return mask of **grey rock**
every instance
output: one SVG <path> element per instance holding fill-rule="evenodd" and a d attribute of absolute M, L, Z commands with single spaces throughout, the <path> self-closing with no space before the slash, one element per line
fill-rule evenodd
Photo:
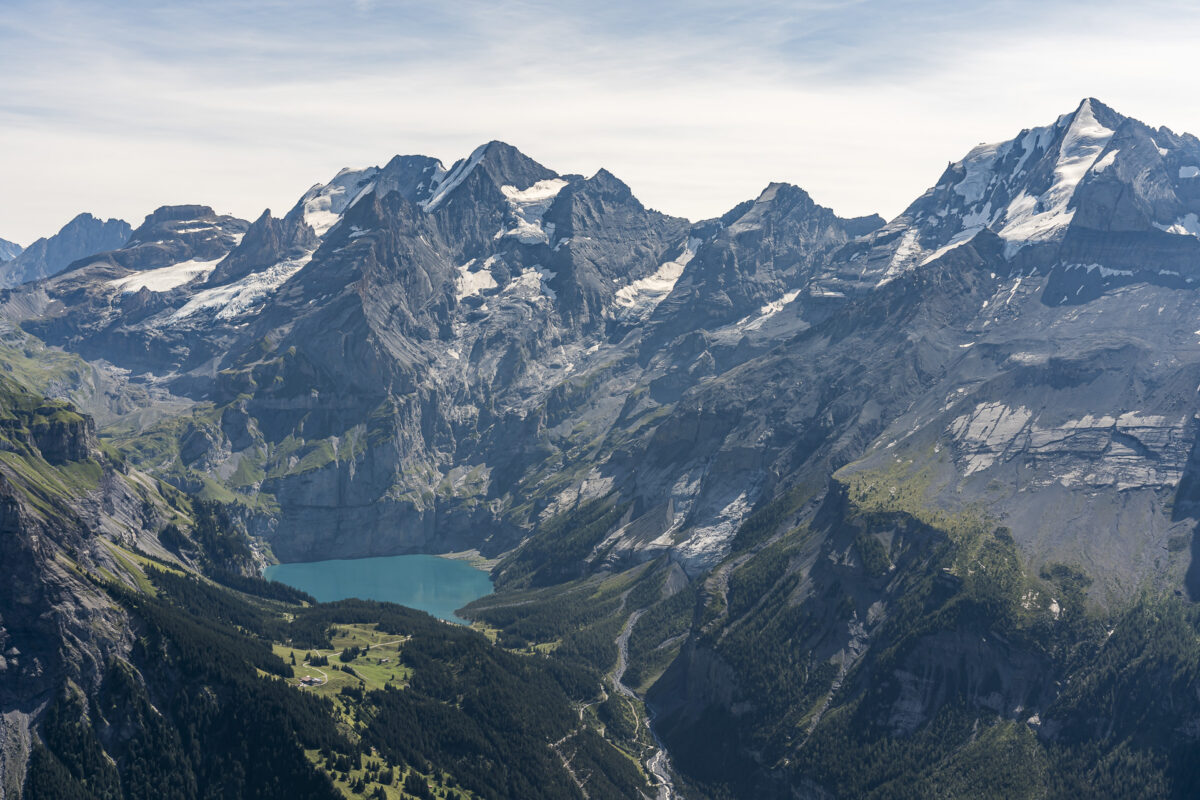
<path fill-rule="evenodd" d="M 0 262 L 10 261 L 20 255 L 24 249 L 18 244 L 0 238 Z"/>
<path fill-rule="evenodd" d="M 129 237 L 132 230 L 128 224 L 118 219 L 101 220 L 85 212 L 77 216 L 69 222 L 55 235 L 37 240 L 22 252 L 14 254 L 11 261 L 0 266 L 0 287 L 9 287 L 55 275 L 77 260 L 93 254 L 121 247 Z"/>

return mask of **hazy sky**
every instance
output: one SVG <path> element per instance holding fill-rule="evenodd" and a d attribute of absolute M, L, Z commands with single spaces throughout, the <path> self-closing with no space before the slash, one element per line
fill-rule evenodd
<path fill-rule="evenodd" d="M 0 22 L 0 236 L 27 245 L 83 210 L 138 222 L 158 204 L 205 203 L 227 213 L 253 218 L 267 206 L 282 215 L 304 190 L 346 166 L 381 164 L 395 153 L 426 153 L 450 163 L 488 139 L 504 139 L 553 169 L 590 175 L 603 165 L 625 181 L 648 206 L 697 219 L 721 213 L 775 180 L 793 182 L 842 215 L 897 214 L 975 143 L 1009 138 L 1023 128 L 1048 123 L 1089 95 L 1151 124 L 1200 133 L 1200 11 L 1194 3 L 1027 0 L 1004 2 L 797 0 L 793 2 L 522 1 L 292 0 L 173 2 L 166 0 L 1 0 Z"/>

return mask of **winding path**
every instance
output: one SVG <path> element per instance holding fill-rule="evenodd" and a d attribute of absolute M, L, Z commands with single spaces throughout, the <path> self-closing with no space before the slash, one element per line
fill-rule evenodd
<path fill-rule="evenodd" d="M 645 724 L 653 742 L 655 750 L 653 754 L 645 763 L 646 768 L 658 783 L 657 800 L 682 800 L 676 790 L 670 775 L 670 761 L 665 748 L 652 727 L 647 707 Z M 637 694 L 622 682 L 628 665 L 628 642 L 634 627 L 646 609 L 639 609 L 631 614 L 615 641 L 618 648 L 617 663 L 611 675 L 615 691 L 632 700 L 639 700 Z"/>

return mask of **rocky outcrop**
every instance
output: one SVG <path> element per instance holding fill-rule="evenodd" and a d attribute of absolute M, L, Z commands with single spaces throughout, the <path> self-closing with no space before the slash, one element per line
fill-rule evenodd
<path fill-rule="evenodd" d="M 882 676 L 876 685 L 881 694 L 894 697 L 879 720 L 893 736 L 910 736 L 948 704 L 961 704 L 1005 718 L 1025 719 L 1037 709 L 1046 708 L 1057 693 L 1047 675 L 1051 667 L 1047 658 L 1031 649 L 1016 646 L 1001 636 L 981 634 L 978 630 L 939 631 L 920 639 L 890 676 Z"/>
<path fill-rule="evenodd" d="M 128 616 L 90 575 L 134 583 L 126 565 L 113 553 L 112 542 L 166 559 L 176 559 L 158 543 L 157 534 L 179 509 L 168 509 L 152 478 L 108 460 L 97 445 L 93 421 L 66 404 L 48 401 L 5 378 L 0 381 L 0 434 L 6 454 L 0 461 L 0 633 L 0 797 L 19 797 L 36 729 L 47 704 L 67 685 L 93 695 L 114 657 L 127 657 L 135 639 Z"/>
<path fill-rule="evenodd" d="M 99 452 L 94 423 L 91 417 L 81 415 L 55 408 L 41 408 L 30 429 L 37 449 L 48 463 L 57 465 L 72 461 L 81 461 L 92 457 Z"/>
<path fill-rule="evenodd" d="M 149 270 L 191 260 L 206 262 L 222 258 L 238 243 L 249 228 L 249 223 L 227 215 L 218 215 L 208 206 L 195 205 L 162 206 L 146 217 L 142 225 L 131 233 L 125 246 L 100 255 L 86 263 L 77 262 L 71 266 L 75 269 L 96 261 L 111 263 L 128 270 Z"/>
<path fill-rule="evenodd" d="M 238 245 L 220 262 L 209 276 L 207 285 L 219 285 L 240 279 L 251 273 L 268 268 L 284 260 L 297 258 L 316 248 L 319 240 L 310 225 L 304 221 L 302 213 L 294 211 L 281 220 L 272 217 L 268 208 L 248 229 Z"/>
<path fill-rule="evenodd" d="M 94 421 L 91 417 L 77 412 L 66 403 L 46 401 L 6 379 L 0 382 L 0 402 L 5 412 L 0 421 L 0 447 L 22 455 L 27 455 L 43 459 L 53 465 L 89 459 L 100 453 Z"/>

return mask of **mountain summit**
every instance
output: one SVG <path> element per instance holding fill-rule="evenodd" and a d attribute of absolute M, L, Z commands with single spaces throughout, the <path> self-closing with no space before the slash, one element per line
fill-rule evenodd
<path fill-rule="evenodd" d="M 23 249 L 20 245 L 0 238 L 0 262 L 11 260 L 20 254 Z"/>
<path fill-rule="evenodd" d="M 1200 209 L 1200 140 L 1162 128 L 1155 130 L 1090 98 L 1050 125 L 1026 130 L 1002 143 L 981 145 L 948 167 L 935 185 L 863 245 L 861 278 L 878 282 L 929 262 L 986 230 L 1001 237 L 1006 259 L 1030 267 L 1067 271 L 1098 267 L 1151 279 L 1194 273 L 1200 261 L 1200 227 L 1195 224 Z M 1055 302 L 1074 302 L 1081 285 L 1077 276 L 1064 278 L 1057 284 Z M 1089 282 L 1087 297 L 1099 289 Z M 1110 246 L 1117 237 L 1123 242 L 1119 247 Z M 1101 278 L 1125 277 L 1116 273 Z"/>
<path fill-rule="evenodd" d="M 88 255 L 117 248 L 123 245 L 130 235 L 131 229 L 125 221 L 114 219 L 103 221 L 86 212 L 77 216 L 51 237 L 39 239 L 22 252 L 18 253 L 10 262 L 0 266 L 0 287 L 9 287 L 51 276 L 60 272 L 73 262 Z"/>

